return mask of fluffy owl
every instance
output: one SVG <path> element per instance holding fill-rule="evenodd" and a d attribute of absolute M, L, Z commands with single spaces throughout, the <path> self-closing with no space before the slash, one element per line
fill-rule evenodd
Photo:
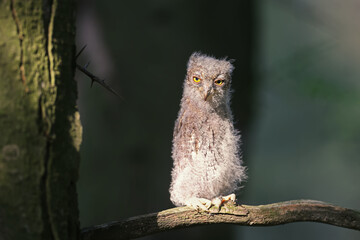
<path fill-rule="evenodd" d="M 187 67 L 187 74 L 184 82 L 183 93 L 173 135 L 173 141 L 172 156 L 173 160 L 172 179 L 170 189 L 171 201 L 177 206 L 185 205 L 206 210 L 213 205 L 220 206 L 225 200 L 235 200 L 235 191 L 240 187 L 240 183 L 246 179 L 245 168 L 242 164 L 240 149 L 240 136 L 238 131 L 234 129 L 232 112 L 230 108 L 231 88 L 231 74 L 234 68 L 230 61 L 223 59 L 218 59 L 196 52 L 190 56 Z"/>

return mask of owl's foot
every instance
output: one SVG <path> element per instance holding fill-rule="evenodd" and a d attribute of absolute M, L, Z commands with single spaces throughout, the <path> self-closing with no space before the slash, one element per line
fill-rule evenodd
<path fill-rule="evenodd" d="M 198 198 L 194 197 L 189 199 L 186 201 L 186 206 L 192 207 L 197 210 L 201 209 L 207 211 L 212 205 L 212 201 L 204 198 Z"/>
<path fill-rule="evenodd" d="M 236 197 L 235 194 L 231 194 L 229 195 L 215 198 L 211 200 L 211 204 L 218 208 L 219 210 L 221 206 L 226 202 L 230 201 L 230 200 L 234 202 L 236 201 Z"/>

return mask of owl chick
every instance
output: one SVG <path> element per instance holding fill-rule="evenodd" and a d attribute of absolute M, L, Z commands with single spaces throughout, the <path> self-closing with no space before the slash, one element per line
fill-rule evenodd
<path fill-rule="evenodd" d="M 172 158 L 173 158 L 172 180 L 170 188 L 171 201 L 177 206 L 185 205 L 206 210 L 213 205 L 220 206 L 225 200 L 235 200 L 235 191 L 240 187 L 240 183 L 246 178 L 245 168 L 242 164 L 240 149 L 240 136 L 238 131 L 234 129 L 232 113 L 230 107 L 231 87 L 231 74 L 234 68 L 230 61 L 223 59 L 217 59 L 195 52 L 190 57 L 187 68 L 187 74 L 185 79 L 179 113 L 175 125 L 173 136 Z"/>

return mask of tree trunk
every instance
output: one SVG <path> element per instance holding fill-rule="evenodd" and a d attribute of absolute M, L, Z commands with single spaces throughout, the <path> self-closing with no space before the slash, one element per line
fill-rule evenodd
<path fill-rule="evenodd" d="M 19 1 L 11 0 L 0 0 L 0 152 L 0 239 L 79 239 L 79 228 L 76 183 L 78 176 L 79 154 L 79 147 L 81 140 L 81 127 L 76 106 L 77 91 L 74 79 L 74 53 L 75 49 L 74 40 L 75 31 L 74 20 L 74 3 L 70 0 L 61 1 L 61 5 L 57 0 L 42 1 L 38 0 Z"/>

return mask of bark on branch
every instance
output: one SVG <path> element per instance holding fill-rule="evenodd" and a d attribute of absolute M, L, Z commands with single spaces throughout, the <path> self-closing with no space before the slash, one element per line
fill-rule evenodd
<path fill-rule="evenodd" d="M 134 217 L 121 221 L 117 221 L 86 228 L 82 230 L 82 240 L 108 240 L 137 238 L 159 232 L 199 225 L 222 223 L 243 225 L 250 226 L 270 226 L 296 222 L 308 221 L 324 223 L 346 228 L 354 229 L 360 231 L 360 212 L 318 201 L 310 200 L 295 200 L 290 201 L 258 206 L 226 204 L 220 211 L 214 207 L 207 212 L 199 212 L 187 207 L 182 207 L 174 208 L 155 213 L 148 214 Z"/>

